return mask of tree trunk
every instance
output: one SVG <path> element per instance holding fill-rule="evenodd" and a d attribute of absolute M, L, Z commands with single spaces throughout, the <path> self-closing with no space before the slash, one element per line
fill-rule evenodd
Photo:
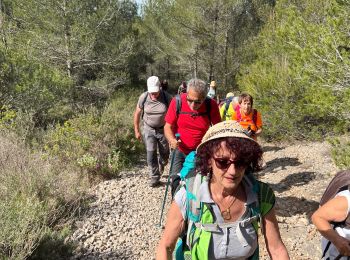
<path fill-rule="evenodd" d="M 216 4 L 214 12 L 213 30 L 213 34 L 211 44 L 210 62 L 209 77 L 209 81 L 214 80 L 214 65 L 216 46 L 216 40 L 217 28 L 218 12 L 219 12 L 217 4 Z"/>
<path fill-rule="evenodd" d="M 72 75 L 72 60 L 70 50 L 71 46 L 70 41 L 70 26 L 67 15 L 67 1 L 65 0 L 63 2 L 63 7 L 64 25 L 64 32 L 65 46 L 66 58 L 67 74 L 70 79 Z"/>

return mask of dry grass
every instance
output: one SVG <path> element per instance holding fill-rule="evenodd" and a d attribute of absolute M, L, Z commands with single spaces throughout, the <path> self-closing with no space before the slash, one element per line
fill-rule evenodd
<path fill-rule="evenodd" d="M 61 165 L 57 162 L 42 159 L 42 154 L 38 152 L 32 152 L 15 136 L 7 132 L 0 131 L 0 225 L 2 229 L 0 233 L 0 258 L 22 259 L 31 254 L 42 238 L 53 224 L 64 217 L 68 217 L 79 206 L 79 202 L 87 187 L 87 182 L 70 169 Z"/>

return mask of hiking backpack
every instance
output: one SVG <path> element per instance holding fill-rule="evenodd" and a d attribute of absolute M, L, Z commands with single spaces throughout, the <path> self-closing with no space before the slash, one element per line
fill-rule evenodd
<path fill-rule="evenodd" d="M 223 105 L 225 106 L 224 108 L 223 117 L 225 120 L 227 112 L 232 101 L 234 97 L 235 96 L 231 96 L 231 97 L 225 99 L 225 101 Z"/>
<path fill-rule="evenodd" d="M 181 97 L 180 95 L 176 95 L 175 97 L 176 101 L 176 117 L 178 117 L 180 113 L 181 114 L 190 114 L 192 117 L 197 116 L 204 116 L 204 115 L 208 116 L 210 124 L 211 124 L 211 118 L 210 114 L 211 106 L 211 98 L 207 97 L 205 99 L 206 112 L 200 112 L 202 113 L 194 112 L 187 112 L 181 111 L 182 105 Z"/>
<path fill-rule="evenodd" d="M 169 101 L 166 94 L 165 95 L 165 91 L 160 91 L 162 96 L 163 101 L 164 101 L 167 108 L 169 107 Z M 144 92 L 147 93 L 144 98 L 141 104 L 142 104 L 142 112 L 141 117 L 143 120 L 144 114 L 144 106 L 147 100 L 148 96 L 148 92 Z"/>
<path fill-rule="evenodd" d="M 196 253 L 197 250 L 201 251 L 201 249 L 197 249 L 198 245 L 203 239 L 209 248 L 209 243 L 212 232 L 223 226 L 227 227 L 230 225 L 237 225 L 237 222 L 231 223 L 215 223 L 214 216 L 209 214 L 209 218 L 207 213 L 212 211 L 207 204 L 203 204 L 197 199 L 199 195 L 199 188 L 205 177 L 200 174 L 195 172 L 195 153 L 193 150 L 186 158 L 181 171 L 180 172 L 181 181 L 180 186 L 186 188 L 186 193 L 187 219 L 185 223 L 187 223 L 187 229 L 183 236 L 178 239 L 175 250 L 175 260 L 194 259 L 199 259 Z M 244 221 L 244 225 L 251 223 L 257 233 L 259 226 L 263 229 L 262 223 L 262 217 L 273 207 L 275 200 L 273 192 L 267 184 L 257 181 L 251 172 L 246 172 L 245 176 L 253 185 L 253 190 L 257 195 L 258 203 L 250 204 L 248 206 L 251 211 L 251 217 L 239 222 L 240 226 Z M 257 248 L 253 255 L 247 259 L 254 260 L 259 259 L 259 248 Z M 242 244 L 247 243 L 243 237 Z"/>

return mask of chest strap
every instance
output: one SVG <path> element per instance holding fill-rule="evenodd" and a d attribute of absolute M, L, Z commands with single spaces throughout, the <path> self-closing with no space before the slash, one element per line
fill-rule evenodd
<path fill-rule="evenodd" d="M 209 232 L 219 232 L 221 233 L 223 229 L 226 229 L 226 233 L 228 233 L 228 229 L 231 228 L 235 228 L 236 230 L 236 234 L 239 241 L 242 246 L 245 247 L 249 245 L 246 239 L 243 235 L 242 232 L 246 233 L 242 230 L 244 229 L 253 222 L 258 220 L 260 217 L 259 215 L 255 215 L 242 221 L 238 221 L 226 223 L 218 223 L 208 224 L 198 223 L 194 223 L 197 229 L 200 229 Z M 226 237 L 226 244 L 228 244 L 228 240 Z"/>

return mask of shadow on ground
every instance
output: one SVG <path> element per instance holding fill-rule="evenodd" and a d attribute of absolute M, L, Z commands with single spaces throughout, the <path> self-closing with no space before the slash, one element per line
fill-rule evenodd
<path fill-rule="evenodd" d="M 299 214 L 306 214 L 309 218 L 313 212 L 319 207 L 319 202 L 310 200 L 306 200 L 305 198 L 299 198 L 292 196 L 289 196 L 285 197 L 278 197 L 276 203 L 276 215 L 284 217 L 290 217 Z"/>
<path fill-rule="evenodd" d="M 277 158 L 267 162 L 266 164 L 266 168 L 260 172 L 263 175 L 270 173 L 277 172 L 277 170 L 284 170 L 289 166 L 297 166 L 301 165 L 301 162 L 299 162 L 298 158 L 290 157 L 286 157 L 282 158 Z"/>
<path fill-rule="evenodd" d="M 112 251 L 108 252 L 101 252 L 97 251 L 93 252 L 90 251 L 85 249 L 86 248 L 81 248 L 81 252 L 77 254 L 70 258 L 71 260 L 76 259 L 82 260 L 101 259 L 112 259 L 125 260 L 132 259 L 132 255 L 129 251 L 129 253 L 125 252 L 120 252 L 121 250 L 116 252 Z"/>
<path fill-rule="evenodd" d="M 269 184 L 272 189 L 277 192 L 281 193 L 288 190 L 294 186 L 302 186 L 307 184 L 316 178 L 316 173 L 314 172 L 301 172 L 297 173 L 294 173 L 289 175 L 283 179 L 277 184 Z"/>
<path fill-rule="evenodd" d="M 268 152 L 272 151 L 274 152 L 279 151 L 284 149 L 284 147 L 274 146 L 265 146 L 262 148 L 263 152 Z"/>

